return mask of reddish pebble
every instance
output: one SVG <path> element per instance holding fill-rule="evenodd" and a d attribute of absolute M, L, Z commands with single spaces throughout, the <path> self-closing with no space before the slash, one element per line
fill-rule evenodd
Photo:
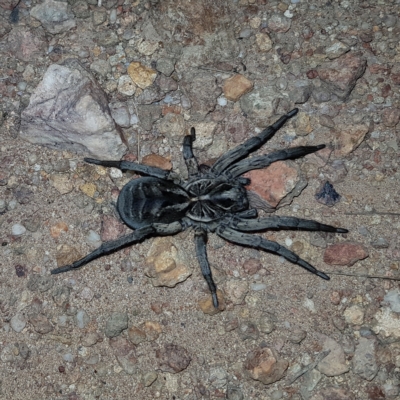
<path fill-rule="evenodd" d="M 318 77 L 318 72 L 315 70 L 309 70 L 306 74 L 309 79 L 314 79 Z"/>
<path fill-rule="evenodd" d="M 354 264 L 358 261 L 364 259 L 369 255 L 367 251 L 363 245 L 357 243 L 349 242 L 345 242 L 341 243 L 338 243 L 328 247 L 325 251 L 324 256 L 324 262 L 331 265 L 350 266 Z"/>

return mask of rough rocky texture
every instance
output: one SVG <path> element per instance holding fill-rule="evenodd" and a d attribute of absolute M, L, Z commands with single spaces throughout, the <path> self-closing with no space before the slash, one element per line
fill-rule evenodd
<path fill-rule="evenodd" d="M 49 67 L 31 99 L 29 105 L 21 115 L 21 137 L 31 143 L 43 145 L 61 150 L 67 150 L 101 159 L 119 159 L 125 153 L 125 147 L 112 119 L 105 94 L 92 77 L 77 61 L 71 59 L 60 65 L 53 65 Z"/>
<path fill-rule="evenodd" d="M 400 346 L 398 279 L 400 267 L 399 220 L 399 146 L 400 74 L 398 1 L 332 1 L 328 2 L 245 0 L 211 2 L 207 0 L 119 1 L 33 1 L 0 0 L 0 398 L 71 399 L 213 399 L 398 400 L 400 393 L 398 374 Z M 77 154 L 78 138 L 66 139 L 68 147 L 51 149 L 22 140 L 18 133 L 27 126 L 24 115 L 49 67 L 64 66 L 67 58 L 73 58 L 93 74 L 87 81 L 98 95 L 93 99 L 108 127 L 96 139 L 97 144 L 106 140 L 103 157 L 125 159 L 187 173 L 181 152 L 183 136 L 194 126 L 198 134 L 194 150 L 203 171 L 225 152 L 246 140 L 296 106 L 300 112 L 254 155 L 291 147 L 326 144 L 325 149 L 293 162 L 303 179 L 302 193 L 295 198 L 292 190 L 275 209 L 257 195 L 250 195 L 251 204 L 277 215 L 305 218 L 349 229 L 347 234 L 277 230 L 252 233 L 281 244 L 332 277 L 328 282 L 272 254 L 234 245 L 211 233 L 208 238 L 208 257 L 218 289 L 219 309 L 215 309 L 195 256 L 192 231 L 168 238 L 193 275 L 173 287 L 151 285 L 145 260 L 151 248 L 164 246 L 152 238 L 97 260 L 78 270 L 50 277 L 49 270 L 80 258 L 102 242 L 124 233 L 114 208 L 120 189 L 137 174 L 85 164 L 90 149 Z M 265 384 L 252 378 L 242 365 L 253 349 L 269 350 L 290 365 L 278 381 Z M 63 111 L 81 89 L 63 79 L 61 88 L 72 87 L 70 96 L 61 91 L 53 93 Z M 281 169 L 271 176 L 261 171 L 258 184 L 262 193 L 275 177 L 277 188 L 286 185 Z M 245 94 L 237 84 L 224 91 L 225 83 L 238 75 L 253 87 Z M 337 203 L 325 187 L 322 204 L 314 197 L 328 180 L 341 198 Z M 125 150 L 107 142 L 106 132 L 123 133 Z M 38 99 L 38 135 L 45 139 L 48 127 L 41 119 L 44 108 Z M 324 249 L 336 250 L 341 266 L 324 263 Z M 357 261 L 357 248 L 340 254 L 350 241 L 363 248 L 369 257 Z M 268 365 L 252 357 L 258 372 L 268 374 Z M 73 112 L 59 124 L 64 128 L 79 116 Z M 147 70 L 129 76 L 131 63 Z M 77 136 L 83 139 L 89 131 L 85 125 Z M 119 322 L 109 317 L 115 313 L 121 315 Z"/>

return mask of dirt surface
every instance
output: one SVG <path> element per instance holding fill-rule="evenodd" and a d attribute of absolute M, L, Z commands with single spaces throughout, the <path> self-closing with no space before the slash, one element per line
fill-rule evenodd
<path fill-rule="evenodd" d="M 396 1 L 340 1 L 334 2 L 242 0 L 230 1 L 71 1 L 67 3 L 48 1 L 41 10 L 38 2 L 0 0 L 0 372 L 0 399 L 35 399 L 314 399 L 398 399 L 400 395 L 400 348 L 399 233 L 400 46 L 400 4 Z M 348 229 L 349 234 L 325 234 L 289 231 L 266 232 L 261 235 L 287 247 L 332 278 L 327 282 L 278 256 L 227 243 L 213 234 L 208 237 L 208 256 L 225 309 L 212 315 L 209 292 L 197 262 L 192 231 L 158 241 L 151 239 L 95 261 L 77 271 L 53 276 L 50 271 L 90 252 L 103 241 L 128 232 L 120 223 L 113 207 L 119 191 L 133 176 L 83 163 L 84 152 L 74 153 L 67 147 L 55 151 L 20 139 L 21 115 L 50 65 L 59 64 L 73 57 L 92 73 L 106 94 L 115 120 L 119 117 L 128 160 L 144 161 L 186 175 L 181 153 L 182 137 L 195 125 L 202 139 L 195 150 L 200 163 L 211 165 L 221 154 L 252 136 L 296 106 L 301 110 L 260 152 L 292 146 L 328 144 L 324 152 L 295 161 L 296 171 L 309 185 L 277 214 L 305 218 Z M 157 256 L 186 269 L 183 283 L 172 273 L 171 287 L 153 285 L 161 273 L 153 264 Z M 131 96 L 124 87 L 132 62 L 138 62 L 158 75 L 148 87 L 139 79 Z M 315 196 L 327 180 L 341 197 L 339 201 Z M 242 89 L 225 82 L 239 74 L 247 79 Z M 289 178 L 276 172 L 276 179 L 286 187 Z"/>

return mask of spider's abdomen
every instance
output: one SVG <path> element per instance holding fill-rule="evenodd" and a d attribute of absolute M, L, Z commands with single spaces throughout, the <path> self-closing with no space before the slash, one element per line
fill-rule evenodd
<path fill-rule="evenodd" d="M 247 209 L 249 206 L 246 189 L 239 182 L 221 181 L 214 179 L 203 178 L 190 183 L 186 189 L 188 192 L 192 206 L 187 216 L 196 221 L 208 222 L 216 220 L 223 217 L 227 214 L 232 213 L 236 213 Z"/>
<path fill-rule="evenodd" d="M 136 229 L 155 223 L 163 223 L 168 224 L 180 220 L 185 216 L 190 205 L 189 197 L 185 190 L 173 182 L 151 177 L 142 177 L 144 178 L 134 179 L 122 188 L 117 203 L 117 209 L 123 221 L 131 228 Z"/>

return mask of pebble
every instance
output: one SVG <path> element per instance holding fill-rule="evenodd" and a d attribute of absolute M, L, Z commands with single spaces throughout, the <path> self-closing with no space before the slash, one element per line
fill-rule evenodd
<path fill-rule="evenodd" d="M 85 310 L 78 310 L 75 317 L 78 328 L 82 329 L 85 328 L 90 321 L 90 317 L 89 316 Z"/>
<path fill-rule="evenodd" d="M 161 348 L 156 351 L 156 357 L 158 360 L 158 364 L 161 371 L 170 373 L 174 374 L 182 371 L 186 369 L 189 365 L 192 359 L 188 351 L 184 347 L 174 344 L 170 343 L 165 345 Z"/>
<path fill-rule="evenodd" d="M 388 303 L 389 303 L 390 308 L 393 312 L 400 313 L 400 290 L 398 289 L 393 289 L 386 293 L 384 297 L 384 301 Z"/>
<path fill-rule="evenodd" d="M 262 349 L 256 349 L 248 353 L 244 362 L 243 367 L 246 373 L 253 379 L 261 382 L 266 385 L 280 380 L 283 376 L 289 365 L 288 361 L 283 359 L 279 359 L 275 350 L 266 347 Z"/>
<path fill-rule="evenodd" d="M 14 224 L 11 229 L 11 232 L 13 236 L 20 236 L 26 233 L 26 229 L 23 225 L 19 224 Z"/>
<path fill-rule="evenodd" d="M 10 323 L 11 327 L 15 332 L 19 333 L 24 329 L 26 325 L 26 321 L 22 314 L 16 314 L 11 318 Z"/>
<path fill-rule="evenodd" d="M 347 308 L 346 309 L 343 314 L 346 322 L 349 324 L 356 325 L 360 325 L 363 323 L 364 319 L 364 311 L 361 307 L 357 305 L 354 305 Z"/>
<path fill-rule="evenodd" d="M 105 331 L 105 335 L 110 338 L 116 337 L 116 336 L 120 335 L 122 331 L 128 328 L 128 315 L 124 313 L 116 312 L 112 314 L 111 314 L 107 320 L 106 323 Z"/>

